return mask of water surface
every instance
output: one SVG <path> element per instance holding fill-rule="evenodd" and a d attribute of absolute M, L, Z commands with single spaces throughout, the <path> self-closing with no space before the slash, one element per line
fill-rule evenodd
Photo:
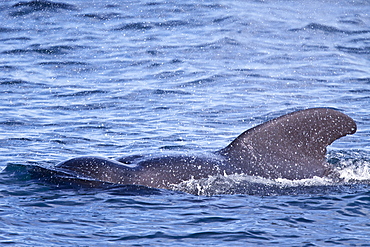
<path fill-rule="evenodd" d="M 65 0 L 59 1 L 4 1 L 0 3 L 0 151 L 0 225 L 0 243 L 17 246 L 192 246 L 219 246 L 278 245 L 301 246 L 367 245 L 370 239 L 369 145 L 370 65 L 370 4 L 365 1 L 96 1 Z M 52 166 L 66 159 L 83 155 L 96 155 L 114 158 L 127 155 L 184 152 L 208 152 L 223 148 L 246 129 L 289 112 L 310 107 L 331 107 L 350 115 L 358 123 L 358 133 L 338 140 L 328 149 L 328 160 L 341 170 L 344 183 L 334 184 L 322 179 L 299 181 L 254 181 L 264 189 L 243 190 L 244 176 L 210 178 L 185 184 L 188 193 L 129 186 L 98 189 L 58 187 L 31 178 L 24 167 L 32 165 Z"/>

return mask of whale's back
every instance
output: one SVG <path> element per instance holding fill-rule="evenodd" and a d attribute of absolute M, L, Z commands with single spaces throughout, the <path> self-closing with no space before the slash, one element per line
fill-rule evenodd
<path fill-rule="evenodd" d="M 301 179 L 327 175 L 331 168 L 326 161 L 326 147 L 336 140 L 348 134 L 352 134 L 356 132 L 356 123 L 348 116 L 336 110 L 325 108 L 314 108 L 291 113 L 277 118 L 264 123 L 246 131 L 240 135 L 225 148 L 218 152 L 223 155 L 239 168 L 246 174 L 271 178 Z"/>

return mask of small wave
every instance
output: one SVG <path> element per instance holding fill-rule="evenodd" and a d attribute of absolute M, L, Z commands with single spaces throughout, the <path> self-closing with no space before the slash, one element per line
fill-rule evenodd
<path fill-rule="evenodd" d="M 348 53 L 364 55 L 370 54 L 370 46 L 366 47 L 352 47 L 340 46 L 336 46 L 336 50 L 337 49 L 344 52 Z"/>
<path fill-rule="evenodd" d="M 220 76 L 216 75 L 212 75 L 210 76 L 201 78 L 185 82 L 184 83 L 179 85 L 178 87 L 183 88 L 190 87 L 203 86 L 211 84 L 215 82 Z"/>
<path fill-rule="evenodd" d="M 63 94 L 55 95 L 58 97 L 67 97 L 84 96 L 89 96 L 95 94 L 104 94 L 108 93 L 107 91 L 99 90 L 87 90 L 85 91 L 81 91 L 73 93 Z"/>
<path fill-rule="evenodd" d="M 13 126 L 20 126 L 25 125 L 25 122 L 23 122 L 15 120 L 5 120 L 7 121 L 2 121 L 1 120 L 0 125 Z"/>
<path fill-rule="evenodd" d="M 0 39 L 1 42 L 12 41 L 29 41 L 32 39 L 28 37 L 24 37 L 20 36 L 21 37 L 11 37 Z M 21 30 L 12 29 L 12 31 L 15 31 L 16 32 Z"/>
<path fill-rule="evenodd" d="M 92 13 L 87 13 L 89 14 L 84 14 L 80 15 L 80 16 L 97 20 L 101 20 L 105 21 L 113 19 L 125 18 L 119 13 L 110 13 L 106 14 Z"/>
<path fill-rule="evenodd" d="M 25 84 L 29 82 L 23 80 L 17 79 L 13 80 L 7 80 L 1 81 L 0 79 L 0 85 L 14 85 Z"/>
<path fill-rule="evenodd" d="M 16 10 L 12 12 L 11 11 L 10 15 L 15 17 L 17 16 L 21 16 L 30 14 L 36 12 L 43 11 L 47 11 L 68 10 L 76 10 L 77 8 L 73 5 L 65 3 L 39 0 L 33 0 L 35 1 L 24 2 L 20 2 L 13 5 L 12 8 Z"/>
<path fill-rule="evenodd" d="M 177 20 L 168 20 L 170 21 L 160 22 L 156 23 L 156 26 L 168 29 L 168 28 L 172 28 L 182 26 L 186 26 L 190 24 L 191 23 L 187 21 Z"/>
<path fill-rule="evenodd" d="M 0 33 L 7 33 L 17 31 L 19 30 L 17 30 L 5 27 L 0 27 Z"/>
<path fill-rule="evenodd" d="M 306 27 L 295 29 L 290 30 L 292 31 L 309 31 L 307 30 L 314 31 L 321 31 L 333 33 L 341 32 L 345 32 L 344 31 L 331 26 L 319 24 L 317 23 L 311 23 L 305 26 Z"/>
<path fill-rule="evenodd" d="M 68 53 L 66 52 L 75 49 L 74 47 L 70 46 L 59 45 L 46 47 L 44 48 L 38 45 L 32 45 L 34 46 L 24 49 L 16 49 L 4 51 L 3 50 L 2 54 L 13 54 L 17 55 L 34 53 L 50 55 L 62 55 Z"/>
<path fill-rule="evenodd" d="M 50 62 L 40 62 L 39 65 L 48 65 L 55 66 L 76 65 L 83 65 L 81 66 L 89 65 L 89 63 L 76 61 L 52 61 Z"/>
<path fill-rule="evenodd" d="M 162 71 L 155 75 L 154 75 L 156 78 L 167 79 L 183 75 L 185 72 L 183 70 L 179 70 L 177 71 Z"/>
<path fill-rule="evenodd" d="M 370 31 L 370 30 L 365 30 L 351 31 L 339 29 L 338 28 L 327 25 L 325 25 L 317 23 L 311 23 L 305 26 L 306 27 L 300 28 L 290 29 L 289 31 L 297 32 L 300 31 L 321 31 L 327 33 L 334 33 L 353 34 L 358 34 L 369 33 Z"/>
<path fill-rule="evenodd" d="M 237 40 L 232 38 L 226 37 L 224 37 L 212 42 L 196 45 L 195 47 L 203 50 L 208 49 L 214 50 L 215 49 L 221 49 L 226 46 L 235 46 L 237 47 L 243 45 Z"/>
<path fill-rule="evenodd" d="M 135 30 L 147 30 L 155 28 L 162 28 L 167 30 L 179 27 L 187 27 L 191 26 L 192 27 L 199 26 L 200 24 L 194 22 L 179 20 L 167 20 L 169 21 L 157 22 L 137 22 L 127 23 L 113 29 L 114 31 Z"/>
<path fill-rule="evenodd" d="M 153 91 L 153 94 L 162 95 L 172 94 L 183 95 L 191 95 L 191 93 L 186 92 L 179 90 L 168 90 L 158 89 Z"/>
<path fill-rule="evenodd" d="M 139 22 L 135 23 L 131 23 L 125 24 L 122 26 L 114 29 L 114 31 L 132 30 L 148 30 L 153 28 L 153 25 L 151 23 L 147 22 Z"/>

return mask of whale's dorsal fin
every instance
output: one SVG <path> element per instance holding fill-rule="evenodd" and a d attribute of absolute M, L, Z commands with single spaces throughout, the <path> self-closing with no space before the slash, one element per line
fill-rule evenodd
<path fill-rule="evenodd" d="M 247 174 L 260 176 L 268 178 L 278 178 L 297 179 L 310 178 L 314 176 L 324 176 L 328 172 L 328 168 L 325 155 L 327 146 L 337 139 L 348 134 L 352 134 L 356 132 L 356 123 L 348 116 L 338 111 L 326 108 L 314 108 L 291 113 L 277 118 L 264 123 L 246 131 L 239 136 L 225 148 L 218 152 L 225 156 L 232 164 L 236 164 L 241 171 Z"/>

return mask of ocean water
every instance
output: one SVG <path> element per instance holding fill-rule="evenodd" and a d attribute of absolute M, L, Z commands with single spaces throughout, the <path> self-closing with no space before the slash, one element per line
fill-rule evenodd
<path fill-rule="evenodd" d="M 287 246 L 370 246 L 370 236 L 370 2 L 361 0 L 295 1 L 193 1 L 124 1 L 112 0 L 94 1 L 72 0 L 38 1 L 0 1 L 0 4 L 0 200 L 0 244 L 11 246 Z M 107 188 L 69 187 L 45 182 L 31 177 L 26 168 L 36 165 L 51 167 L 60 162 L 77 156 L 94 155 L 115 158 L 128 155 L 188 152 L 210 152 L 224 147 L 243 131 L 280 115 L 308 107 L 331 107 L 351 116 L 358 125 L 357 134 L 336 140 L 328 149 L 328 159 L 340 172 L 342 180 L 339 184 L 322 177 L 297 181 L 252 178 L 239 175 L 212 177 L 179 185 L 179 191 L 161 190 L 137 186 L 111 186 Z M 246 189 L 246 183 L 256 186 Z"/>

